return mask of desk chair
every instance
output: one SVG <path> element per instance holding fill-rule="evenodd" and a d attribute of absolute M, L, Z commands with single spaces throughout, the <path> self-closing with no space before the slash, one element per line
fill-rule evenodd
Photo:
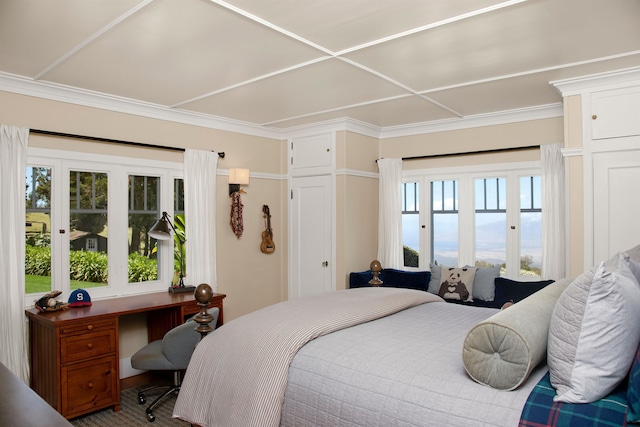
<path fill-rule="evenodd" d="M 192 317 L 182 324 L 172 329 L 160 340 L 153 341 L 135 353 L 131 359 L 131 364 L 134 369 L 145 370 L 173 371 L 174 381 L 172 385 L 151 386 L 138 393 L 138 404 L 146 403 L 145 393 L 159 387 L 168 387 L 167 391 L 156 398 L 146 409 L 146 414 L 148 421 L 152 422 L 156 419 L 152 411 L 164 398 L 172 394 L 177 394 L 180 389 L 182 371 L 186 370 L 193 352 L 200 339 L 200 334 L 195 331 L 197 324 Z M 210 324 L 215 327 L 219 314 L 219 309 L 215 306 L 207 311 L 214 318 Z"/>

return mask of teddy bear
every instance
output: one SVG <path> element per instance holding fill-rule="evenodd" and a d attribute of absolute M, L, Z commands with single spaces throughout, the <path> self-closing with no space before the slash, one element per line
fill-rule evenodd
<path fill-rule="evenodd" d="M 470 295 L 466 285 L 460 280 L 461 274 L 458 269 L 450 268 L 449 270 L 449 274 L 442 283 L 439 290 L 438 295 L 445 299 L 453 299 L 463 301 L 468 300 Z M 467 269 L 461 269 L 464 271 Z"/>
<path fill-rule="evenodd" d="M 59 296 L 62 292 L 58 290 L 54 290 L 42 296 L 40 299 L 34 301 L 34 305 L 37 310 L 41 312 L 57 311 L 63 309 L 69 309 L 69 303 L 65 303 L 54 299 Z"/>

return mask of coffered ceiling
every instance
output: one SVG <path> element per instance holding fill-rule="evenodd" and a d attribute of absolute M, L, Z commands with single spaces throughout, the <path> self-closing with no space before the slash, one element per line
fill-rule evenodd
<path fill-rule="evenodd" d="M 345 118 L 383 129 L 480 116 L 504 111 L 533 109 L 560 104 L 561 97 L 550 81 L 640 66 L 640 0 L 621 0 L 261 0 L 0 0 L 0 78 L 68 91 L 72 96 L 96 96 L 102 99 L 160 108 L 168 111 L 271 129 L 281 129 Z"/>

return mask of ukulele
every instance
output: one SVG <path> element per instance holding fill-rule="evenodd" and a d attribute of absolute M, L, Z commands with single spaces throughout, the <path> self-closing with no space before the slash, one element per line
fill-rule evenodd
<path fill-rule="evenodd" d="M 268 205 L 263 205 L 263 211 L 264 217 L 266 221 L 266 229 L 262 233 L 262 241 L 260 247 L 261 252 L 267 254 L 272 254 L 275 250 L 275 245 L 273 241 L 273 235 L 271 227 L 270 219 L 271 217 Z"/>

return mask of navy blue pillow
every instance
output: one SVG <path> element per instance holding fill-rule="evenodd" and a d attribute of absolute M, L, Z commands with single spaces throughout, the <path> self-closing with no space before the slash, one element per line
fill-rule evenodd
<path fill-rule="evenodd" d="M 508 279 L 501 277 L 497 277 L 495 280 L 495 297 L 494 301 L 500 306 L 507 302 L 512 301 L 516 303 L 554 282 L 554 280 L 536 281 L 517 281 Z"/>
<path fill-rule="evenodd" d="M 406 288 L 427 291 L 431 275 L 431 271 L 408 271 L 392 269 L 384 269 L 380 272 L 379 277 L 383 282 L 382 286 L 387 287 Z M 372 286 L 368 283 L 373 277 L 371 270 L 360 272 L 351 272 L 349 278 L 349 288 L 367 287 Z"/>
<path fill-rule="evenodd" d="M 367 287 L 372 286 L 368 282 L 372 279 L 373 275 L 371 270 L 360 272 L 351 272 L 349 278 L 349 287 L 352 288 Z M 379 276 L 382 279 L 383 278 Z"/>
<path fill-rule="evenodd" d="M 383 269 L 384 276 L 380 278 L 384 282 L 382 286 L 413 289 L 427 291 L 431 275 L 431 271 L 408 271 L 392 269 Z"/>

